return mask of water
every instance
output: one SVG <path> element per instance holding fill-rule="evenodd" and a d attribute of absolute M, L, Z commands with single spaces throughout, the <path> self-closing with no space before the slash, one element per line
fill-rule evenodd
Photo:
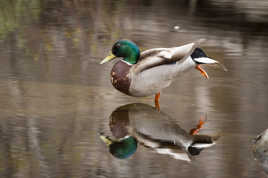
<path fill-rule="evenodd" d="M 259 133 L 267 128 L 268 104 L 267 55 L 268 41 L 267 22 L 268 3 L 264 0 L 254 2 L 243 0 L 222 2 L 217 0 L 203 1 L 194 0 L 190 1 L 127 1 L 57 1 L 53 0 L 43 1 L 36 0 L 10 1 L 1 0 L 0 5 L 1 9 L 0 22 L 0 109 L 1 113 L 0 126 L 0 177 L 147 177 L 215 177 L 220 178 L 243 177 L 248 178 L 265 177 L 264 173 L 253 157 L 251 151 L 251 140 Z M 200 134 L 212 134 L 220 133 L 222 136 L 214 147 L 205 150 L 190 163 L 156 153 L 145 147 L 139 147 L 136 153 L 128 159 L 121 160 L 113 157 L 99 137 L 100 132 L 112 136 L 109 126 L 109 115 L 118 107 L 126 104 L 138 102 L 153 105 L 153 97 L 135 98 L 124 95 L 114 89 L 110 83 L 109 73 L 113 64 L 99 65 L 100 61 L 107 55 L 113 43 L 122 37 L 133 40 L 143 49 L 178 46 L 202 38 L 208 39 L 203 47 L 209 55 L 225 64 L 229 71 L 225 73 L 217 68 L 206 68 L 211 80 L 206 80 L 195 70 L 190 71 L 162 92 L 160 100 L 161 111 L 167 114 L 184 129 L 188 130 L 195 126 L 199 119 L 207 114 L 207 120 Z M 179 29 L 173 28 L 179 25 Z"/>

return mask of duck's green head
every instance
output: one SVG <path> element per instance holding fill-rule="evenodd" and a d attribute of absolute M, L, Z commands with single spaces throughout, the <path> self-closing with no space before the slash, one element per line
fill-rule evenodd
<path fill-rule="evenodd" d="M 137 141 L 134 137 L 130 136 L 125 138 L 118 141 L 111 140 L 111 139 L 105 136 L 101 135 L 100 137 L 103 142 L 107 145 L 109 146 L 109 150 L 111 154 L 117 158 L 121 159 L 125 159 L 130 157 L 131 156 L 136 152 L 137 148 Z"/>
<path fill-rule="evenodd" d="M 113 45 L 112 49 L 112 53 L 104 59 L 102 60 L 100 64 L 106 63 L 107 62 L 117 57 L 122 57 L 124 61 L 125 61 L 130 64 L 136 64 L 140 56 L 140 51 L 137 45 L 133 42 L 129 40 L 119 40 Z"/>

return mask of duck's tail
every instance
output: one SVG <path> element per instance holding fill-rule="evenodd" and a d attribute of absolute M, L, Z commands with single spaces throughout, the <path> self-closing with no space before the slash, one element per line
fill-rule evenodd
<path fill-rule="evenodd" d="M 195 155 L 199 155 L 202 150 L 206 148 L 208 148 L 216 144 L 216 142 L 220 137 L 220 135 L 215 136 L 201 135 L 194 135 L 193 138 L 193 143 L 188 147 L 188 151 L 190 154 L 194 156 Z"/>

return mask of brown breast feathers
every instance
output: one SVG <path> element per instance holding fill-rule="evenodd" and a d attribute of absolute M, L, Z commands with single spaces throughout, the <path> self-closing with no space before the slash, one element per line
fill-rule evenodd
<path fill-rule="evenodd" d="M 128 76 L 127 76 L 131 67 L 131 65 L 129 65 L 124 62 L 123 62 L 120 60 L 114 65 L 111 71 L 111 82 L 114 87 L 120 91 L 128 95 L 129 95 L 129 89 L 131 80 L 130 80 Z"/>

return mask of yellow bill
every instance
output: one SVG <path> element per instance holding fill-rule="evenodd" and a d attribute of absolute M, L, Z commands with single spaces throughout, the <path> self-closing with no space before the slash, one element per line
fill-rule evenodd
<path fill-rule="evenodd" d="M 109 146 L 110 145 L 112 144 L 112 140 L 111 140 L 108 138 L 102 135 L 101 134 L 100 138 L 105 144 Z"/>
<path fill-rule="evenodd" d="M 100 64 L 103 64 L 117 57 L 111 53 L 111 54 L 101 61 Z"/>

